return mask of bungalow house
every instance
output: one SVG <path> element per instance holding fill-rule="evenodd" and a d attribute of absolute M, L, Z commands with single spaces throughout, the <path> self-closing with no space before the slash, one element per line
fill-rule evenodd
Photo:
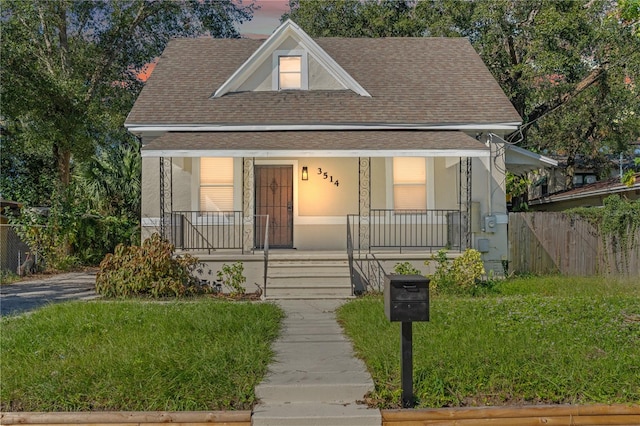
<path fill-rule="evenodd" d="M 396 261 L 411 260 L 421 267 L 435 249 L 447 248 L 455 255 L 469 246 L 481 250 L 486 268 L 502 274 L 502 261 L 507 259 L 507 214 L 505 198 L 505 147 L 501 137 L 518 129 L 521 119 L 468 40 L 463 38 L 311 38 L 292 21 L 286 21 L 267 40 L 195 38 L 171 40 L 126 120 L 126 128 L 142 140 L 142 217 L 143 237 L 160 230 L 181 250 L 191 250 L 215 269 L 222 263 L 243 260 L 248 282 L 276 282 L 275 262 L 328 259 L 353 266 L 347 274 L 347 291 L 355 262 L 364 278 L 369 280 L 368 268 L 373 261 L 390 273 Z M 325 283 L 338 279 L 306 264 L 297 278 L 312 274 Z M 269 273 L 260 265 L 269 256 Z"/>

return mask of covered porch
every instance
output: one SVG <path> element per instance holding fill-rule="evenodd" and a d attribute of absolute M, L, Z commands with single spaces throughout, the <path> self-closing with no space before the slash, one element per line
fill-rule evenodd
<path fill-rule="evenodd" d="M 424 131 L 374 130 L 364 131 L 223 132 L 169 132 L 145 145 L 142 152 L 146 168 L 156 167 L 158 171 L 158 219 L 156 228 L 181 251 L 188 251 L 212 263 L 233 259 L 265 263 L 264 268 L 256 268 L 254 281 L 267 284 L 267 262 L 270 257 L 312 258 L 333 254 L 352 269 L 349 275 L 353 292 L 353 262 L 370 262 L 377 257 L 428 259 L 431 253 L 443 248 L 455 253 L 472 246 L 472 203 L 485 197 L 487 180 L 472 176 L 487 170 L 484 161 L 490 156 L 490 147 L 460 131 Z M 209 191 L 202 182 L 206 160 L 226 158 L 232 166 L 226 196 L 220 196 L 222 184 Z M 227 199 L 227 208 L 220 208 L 215 196 Z M 473 180 L 480 182 L 474 192 Z"/>

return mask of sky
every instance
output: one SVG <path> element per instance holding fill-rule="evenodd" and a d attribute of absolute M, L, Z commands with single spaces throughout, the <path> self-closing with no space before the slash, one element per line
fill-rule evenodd
<path fill-rule="evenodd" d="M 280 24 L 280 19 L 281 15 L 289 10 L 288 4 L 288 0 L 254 0 L 255 4 L 260 7 L 254 12 L 253 19 L 240 25 L 239 30 L 243 38 L 266 39 Z M 147 65 L 142 71 L 138 73 L 138 78 L 145 82 L 148 79 L 156 65 L 155 60 Z M 246 4 L 251 0 L 244 0 Z"/>
<path fill-rule="evenodd" d="M 255 4 L 261 7 L 255 11 L 252 20 L 239 26 L 239 30 L 243 37 L 263 39 L 268 37 L 280 24 L 280 19 L 281 15 L 289 10 L 288 4 L 288 0 L 255 0 Z M 244 0 L 246 4 L 250 0 Z"/>

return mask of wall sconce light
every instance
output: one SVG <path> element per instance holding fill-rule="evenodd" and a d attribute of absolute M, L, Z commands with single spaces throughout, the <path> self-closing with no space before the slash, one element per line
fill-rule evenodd
<path fill-rule="evenodd" d="M 307 181 L 308 179 L 308 170 L 307 166 L 303 166 L 302 169 L 302 179 L 303 181 Z"/>

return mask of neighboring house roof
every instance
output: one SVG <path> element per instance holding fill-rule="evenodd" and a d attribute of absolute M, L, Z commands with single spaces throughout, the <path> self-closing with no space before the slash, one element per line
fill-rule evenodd
<path fill-rule="evenodd" d="M 507 144 L 505 160 L 507 170 L 517 175 L 520 175 L 528 172 L 534 170 L 547 167 L 558 167 L 558 162 L 557 161 L 544 155 L 538 154 L 517 146 Z"/>
<path fill-rule="evenodd" d="M 528 201 L 528 205 L 532 207 L 538 206 L 538 209 L 543 209 L 543 207 L 555 204 L 561 206 L 566 205 L 571 207 L 580 205 L 583 206 L 601 206 L 603 199 L 612 194 L 623 194 L 632 199 L 636 199 L 640 198 L 640 173 L 635 174 L 635 183 L 631 186 L 627 186 L 621 183 L 620 177 L 612 178 L 585 185 L 575 188 L 534 199 Z"/>
<path fill-rule="evenodd" d="M 468 40 L 464 38 L 318 38 L 313 41 L 371 96 L 362 95 L 352 90 L 304 90 L 231 92 L 218 97 L 211 96 L 233 76 L 260 47 L 263 41 L 246 39 L 223 39 L 198 38 L 171 40 L 126 120 L 126 125 L 131 132 L 192 130 L 197 131 L 228 130 L 308 130 L 318 126 L 335 126 L 343 130 L 365 127 L 382 128 L 425 128 L 468 129 L 483 128 L 513 130 L 520 124 L 521 119 Z"/>
<path fill-rule="evenodd" d="M 22 207 L 22 203 L 20 203 L 0 198 L 0 214 L 4 213 L 6 208 L 8 208 L 14 213 L 18 213 Z"/>
<path fill-rule="evenodd" d="M 260 132 L 168 132 L 147 144 L 142 151 L 143 156 L 158 156 L 177 155 L 185 157 L 197 157 L 205 155 L 216 156 L 259 156 L 266 151 L 275 151 L 277 156 L 320 156 L 324 155 L 337 156 L 407 156 L 424 155 L 426 149 L 430 156 L 451 156 L 451 148 L 456 150 L 457 155 L 472 157 L 489 156 L 489 148 L 484 144 L 460 131 L 375 130 L 363 131 L 300 131 Z"/>

